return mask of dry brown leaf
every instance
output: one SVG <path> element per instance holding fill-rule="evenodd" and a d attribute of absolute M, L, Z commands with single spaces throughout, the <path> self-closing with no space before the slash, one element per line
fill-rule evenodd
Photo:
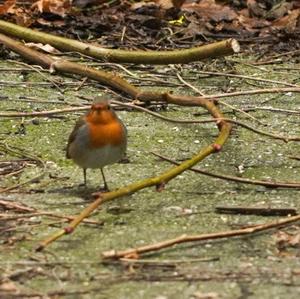
<path fill-rule="evenodd" d="M 195 12 L 201 17 L 208 21 L 212 20 L 212 21 L 216 22 L 227 21 L 231 21 L 237 18 L 237 15 L 235 11 L 228 6 L 220 5 L 215 3 L 215 0 L 204 0 L 199 3 L 185 4 L 183 5 L 183 9 L 188 11 L 191 12 Z"/>
<path fill-rule="evenodd" d="M 293 5 L 291 2 L 286 2 L 284 1 L 275 6 L 268 12 L 266 14 L 266 18 L 269 20 L 274 20 L 282 17 L 285 15 L 292 9 Z"/>
<path fill-rule="evenodd" d="M 260 19 L 248 17 L 246 15 L 240 14 L 237 19 L 238 19 L 238 21 L 247 31 L 251 31 L 254 32 L 261 28 L 267 27 L 270 26 L 270 22 L 267 21 L 263 19 Z"/>
<path fill-rule="evenodd" d="M 33 10 L 34 9 L 37 9 L 40 13 L 46 12 L 58 15 L 62 17 L 64 17 L 70 9 L 71 7 L 71 0 L 40 0 L 36 2 L 32 5 Z"/>
<path fill-rule="evenodd" d="M 25 45 L 28 47 L 35 49 L 44 51 L 44 52 L 53 54 L 57 54 L 62 53 L 56 49 L 55 48 L 48 44 L 36 43 L 26 43 Z"/>
<path fill-rule="evenodd" d="M 98 5 L 103 3 L 107 0 L 73 0 L 72 3 L 72 5 L 78 7 L 83 8 L 87 6 L 96 5 Z"/>
<path fill-rule="evenodd" d="M 257 0 L 247 0 L 247 5 L 250 16 L 261 17 L 265 16 L 266 12 L 266 8 L 264 4 L 256 1 Z"/>
<path fill-rule="evenodd" d="M 37 18 L 36 20 L 36 24 L 37 23 L 44 26 L 55 27 L 61 27 L 65 25 L 65 21 L 63 20 L 53 20 L 49 21 L 45 19 L 41 18 Z"/>
<path fill-rule="evenodd" d="M 8 0 L 2 5 L 0 5 L 0 16 L 1 14 L 3 15 L 8 14 L 13 15 L 13 17 L 16 23 L 19 25 L 27 27 L 31 25 L 34 21 L 26 11 L 24 8 L 20 7 L 18 7 L 16 1 L 14 0 Z"/>
<path fill-rule="evenodd" d="M 3 3 L 5 4 L 0 5 L 0 14 L 12 13 L 13 15 L 14 11 L 16 2 L 15 0 L 8 0 Z"/>
<path fill-rule="evenodd" d="M 165 9 L 169 9 L 174 7 L 176 8 L 180 8 L 185 1 L 186 0 L 156 0 L 155 3 L 159 5 L 160 5 L 161 8 Z"/>
<path fill-rule="evenodd" d="M 290 32 L 294 31 L 299 24 L 300 22 L 300 9 L 296 9 L 292 11 L 287 15 L 273 22 L 272 21 L 272 26 L 277 29 L 284 29 L 289 32 Z"/>
<path fill-rule="evenodd" d="M 1 292 L 10 293 L 17 293 L 18 290 L 16 286 L 13 281 L 6 279 L 4 281 L 0 283 L 0 290 Z"/>
<path fill-rule="evenodd" d="M 276 245 L 279 251 L 282 251 L 289 247 L 299 247 L 300 245 L 300 236 L 299 229 L 294 233 L 288 233 L 283 231 L 279 231 L 274 234 Z"/>
<path fill-rule="evenodd" d="M 296 234 L 290 238 L 289 243 L 292 247 L 299 247 L 300 245 L 300 233 Z"/>

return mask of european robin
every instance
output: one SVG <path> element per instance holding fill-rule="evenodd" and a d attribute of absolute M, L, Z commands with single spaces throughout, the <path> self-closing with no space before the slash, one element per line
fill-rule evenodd
<path fill-rule="evenodd" d="M 125 153 L 127 145 L 127 131 L 125 126 L 121 120 L 118 117 L 110 105 L 109 101 L 105 98 L 97 97 L 92 105 L 90 110 L 76 122 L 74 128 L 69 137 L 66 153 L 66 157 L 72 160 L 83 169 L 84 181 L 84 185 L 86 185 L 86 172 L 87 168 L 100 168 L 104 183 L 104 189 L 108 191 L 108 187 L 103 170 L 104 166 L 117 162 L 122 159 Z"/>

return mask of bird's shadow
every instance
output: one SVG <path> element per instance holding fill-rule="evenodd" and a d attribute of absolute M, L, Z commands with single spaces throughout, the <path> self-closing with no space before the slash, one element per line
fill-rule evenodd
<path fill-rule="evenodd" d="M 96 197 L 92 195 L 95 193 L 103 192 L 107 192 L 110 190 L 104 189 L 101 187 L 85 186 L 82 184 L 78 185 L 66 186 L 55 188 L 53 188 L 47 191 L 49 193 L 55 193 L 62 194 L 73 197 L 78 197 L 83 199 L 86 201 L 93 201 Z"/>

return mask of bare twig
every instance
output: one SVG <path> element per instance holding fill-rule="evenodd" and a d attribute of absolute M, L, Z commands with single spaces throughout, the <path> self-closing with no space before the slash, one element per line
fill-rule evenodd
<path fill-rule="evenodd" d="M 265 82 L 287 86 L 300 88 L 300 86 L 299 85 L 286 82 L 273 80 L 261 78 L 254 77 L 250 76 L 235 74 L 226 73 L 216 72 L 205 71 L 197 70 L 197 74 L 205 74 L 217 76 L 233 77 L 237 78 L 253 80 L 254 81 Z"/>
<path fill-rule="evenodd" d="M 262 94 L 267 93 L 282 93 L 293 92 L 298 93 L 300 92 L 300 88 L 298 87 L 287 87 L 285 88 L 273 88 L 257 89 L 242 91 L 233 92 L 227 93 L 216 94 L 210 95 L 206 95 L 205 98 L 210 99 L 216 99 L 220 98 L 237 96 L 246 95 Z"/>
<path fill-rule="evenodd" d="M 261 107 L 257 106 L 251 107 L 250 105 L 249 109 L 254 110 L 261 110 L 275 112 L 290 114 L 293 114 L 300 115 L 300 110 L 295 110 L 285 109 L 270 107 Z"/>
<path fill-rule="evenodd" d="M 34 208 L 26 206 L 22 204 L 15 202 L 8 201 L 0 198 L 0 205 L 4 207 L 4 208 L 8 210 L 13 210 L 11 209 L 27 214 L 9 215 L 5 214 L 0 216 L 3 220 L 3 218 L 10 220 L 27 217 L 42 216 L 46 216 L 54 218 L 67 219 L 65 220 L 70 221 L 74 220 L 75 216 L 73 216 L 61 215 L 50 212 L 38 210 Z M 96 221 L 88 219 L 85 219 L 84 222 L 90 224 L 101 225 L 104 223 L 102 222 Z"/>
<path fill-rule="evenodd" d="M 142 254 L 150 252 L 156 252 L 165 248 L 171 247 L 178 244 L 190 242 L 208 241 L 227 238 L 236 237 L 247 235 L 252 235 L 259 232 L 264 231 L 271 229 L 290 225 L 296 222 L 300 221 L 300 215 L 288 217 L 276 221 L 254 226 L 248 227 L 242 229 L 205 234 L 195 235 L 184 235 L 171 239 L 156 243 L 135 248 L 133 248 L 121 251 L 113 250 L 102 252 L 103 259 L 116 259 L 125 257 L 130 258 L 138 258 Z"/>
<path fill-rule="evenodd" d="M 200 95 L 204 97 L 205 97 L 205 94 L 197 88 L 191 84 L 187 82 L 187 81 L 182 78 L 182 77 L 179 73 L 178 71 L 176 74 L 179 80 L 184 84 L 189 87 Z"/>
<path fill-rule="evenodd" d="M 300 189 L 300 182 L 279 182 L 271 181 L 255 180 L 251 180 L 251 179 L 232 176 L 227 175 L 217 174 L 207 171 L 196 168 L 190 168 L 189 170 L 194 172 L 224 180 L 242 183 L 246 184 L 259 185 L 260 185 L 271 188 L 291 188 Z M 159 154 L 152 152 L 150 152 L 154 155 L 160 158 L 173 164 L 178 165 L 179 163 L 169 158 Z"/>
<path fill-rule="evenodd" d="M 54 86 L 58 89 L 60 93 L 63 93 L 62 89 L 58 86 L 59 82 L 55 82 L 53 79 L 48 77 L 41 71 L 39 66 L 32 66 L 27 64 L 23 62 L 15 61 L 13 61 L 14 63 L 19 64 L 23 66 L 25 66 L 32 69 L 34 71 L 38 73 L 41 77 L 45 78 L 45 80 L 49 81 Z M 12 60 L 8 60 L 11 62 L 12 62 Z"/>
<path fill-rule="evenodd" d="M 80 111 L 85 111 L 90 109 L 90 105 L 86 106 L 84 106 L 71 108 L 57 109 L 45 111 L 31 112 L 15 112 L 5 113 L 1 112 L 0 115 L 0 117 L 7 117 L 11 118 L 15 117 L 19 118 L 20 117 L 46 117 L 58 114 L 62 114 Z"/>
<path fill-rule="evenodd" d="M 231 206 L 218 206 L 214 208 L 217 213 L 236 214 L 246 214 L 268 216 L 293 216 L 298 214 L 296 209 L 294 208 L 281 208 L 261 207 L 251 207 Z"/>
<path fill-rule="evenodd" d="M 253 127 L 245 123 L 238 121 L 226 118 L 224 118 L 224 120 L 234 124 L 236 124 L 249 130 L 261 135 L 267 136 L 272 138 L 281 140 L 285 142 L 294 141 L 300 141 L 300 136 L 285 136 L 280 134 L 270 133 Z"/>
<path fill-rule="evenodd" d="M 294 156 L 291 155 L 287 157 L 294 160 L 299 160 L 300 162 L 300 156 Z"/>
<path fill-rule="evenodd" d="M 219 100 L 217 101 L 227 107 L 231 108 L 232 110 L 237 111 L 245 115 L 249 118 L 254 120 L 259 123 L 265 125 L 264 123 L 263 123 L 259 120 L 248 113 L 229 104 L 223 101 Z M 204 93 L 194 86 L 186 81 L 181 77 L 179 73 L 177 73 L 177 76 L 179 80 L 187 86 L 191 88 L 192 89 L 203 97 L 207 97 Z"/>
<path fill-rule="evenodd" d="M 4 188 L 0 189 L 0 193 L 2 193 L 7 192 L 25 185 L 30 183 L 36 181 L 44 176 L 46 169 L 46 165 L 44 161 L 38 157 L 34 155 L 16 147 L 12 147 L 4 143 L 0 142 L 0 148 L 1 148 L 6 151 L 23 158 L 24 157 L 25 157 L 33 161 L 36 161 L 38 165 L 40 165 L 42 169 L 42 172 L 34 177 L 23 182 Z"/>

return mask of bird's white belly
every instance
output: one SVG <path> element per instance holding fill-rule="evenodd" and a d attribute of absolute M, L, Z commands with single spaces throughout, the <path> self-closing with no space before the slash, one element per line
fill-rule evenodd
<path fill-rule="evenodd" d="M 112 164 L 118 161 L 123 157 L 124 153 L 124 148 L 116 146 L 108 145 L 107 145 L 97 149 L 86 149 L 75 155 L 73 157 L 74 162 L 83 168 L 101 168 L 105 166 L 106 165 Z"/>

